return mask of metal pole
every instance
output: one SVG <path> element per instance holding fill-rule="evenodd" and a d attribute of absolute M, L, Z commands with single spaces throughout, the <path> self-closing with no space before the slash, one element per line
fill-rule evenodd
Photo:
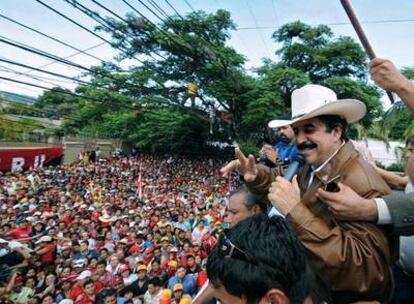
<path fill-rule="evenodd" d="M 370 59 L 371 60 L 377 57 L 376 56 L 360 23 L 354 12 L 354 11 L 350 4 L 348 0 L 340 0 L 342 5 L 350 20 L 350 21 L 354 28 L 362 45 Z M 393 104 L 394 100 L 393 96 L 391 92 L 387 91 L 388 98 L 390 99 L 391 104 Z"/>

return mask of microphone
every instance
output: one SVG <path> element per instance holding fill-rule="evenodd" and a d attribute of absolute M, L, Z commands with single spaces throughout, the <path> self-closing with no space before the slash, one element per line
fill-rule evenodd
<path fill-rule="evenodd" d="M 297 154 L 294 159 L 293 161 L 288 167 L 283 177 L 285 179 L 289 181 L 292 181 L 293 178 L 301 166 L 305 163 L 305 159 L 303 155 L 301 154 Z"/>

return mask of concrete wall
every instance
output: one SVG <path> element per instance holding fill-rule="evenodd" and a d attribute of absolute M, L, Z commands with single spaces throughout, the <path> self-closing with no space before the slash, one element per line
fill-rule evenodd
<path fill-rule="evenodd" d="M 106 139 L 73 137 L 64 137 L 63 140 L 64 156 L 63 163 L 65 164 L 73 162 L 78 160 L 79 153 L 90 150 L 96 149 L 96 146 L 100 148 L 102 157 L 109 157 L 113 151 L 117 148 L 121 148 L 123 142 L 119 140 L 110 139 Z"/>

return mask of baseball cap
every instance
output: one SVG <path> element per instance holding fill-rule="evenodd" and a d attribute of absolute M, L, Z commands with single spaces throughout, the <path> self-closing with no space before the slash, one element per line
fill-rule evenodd
<path fill-rule="evenodd" d="M 137 269 L 138 272 L 143 270 L 144 271 L 148 270 L 147 269 L 146 265 L 141 264 L 141 265 L 138 266 Z"/>
<path fill-rule="evenodd" d="M 86 271 L 82 271 L 78 277 L 77 276 L 77 280 L 80 280 L 85 279 L 91 277 L 92 273 L 88 270 L 84 270 Z"/>
<path fill-rule="evenodd" d="M 139 252 L 140 250 L 140 248 L 136 245 L 134 245 L 130 247 L 129 251 L 130 253 Z"/>
<path fill-rule="evenodd" d="M 174 292 L 179 291 L 181 290 L 182 292 L 183 288 L 183 285 L 179 283 L 177 284 L 175 284 L 173 288 L 173 290 Z"/>
<path fill-rule="evenodd" d="M 42 242 L 48 242 L 52 241 L 52 238 L 49 236 L 43 236 L 36 242 L 34 243 L 38 244 Z"/>
<path fill-rule="evenodd" d="M 124 265 L 120 266 L 120 272 L 122 273 L 126 271 L 130 270 L 128 266 L 127 265 Z"/>
<path fill-rule="evenodd" d="M 178 251 L 179 250 L 175 247 L 171 247 L 169 250 L 170 253 L 177 253 Z"/>

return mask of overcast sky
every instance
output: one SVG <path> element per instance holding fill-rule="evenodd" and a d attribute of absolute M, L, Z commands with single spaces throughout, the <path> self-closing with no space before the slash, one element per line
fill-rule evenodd
<path fill-rule="evenodd" d="M 213 12 L 220 8 L 230 11 L 233 19 L 239 29 L 231 32 L 232 36 L 229 44 L 248 58 L 247 68 L 260 66 L 263 56 L 276 60 L 274 53 L 279 47 L 270 37 L 277 27 L 285 23 L 297 20 L 313 25 L 328 24 L 336 35 L 356 36 L 338 0 L 168 0 L 182 14 L 190 13 L 192 9 Z M 392 59 L 399 67 L 414 66 L 414 46 L 412 35 L 414 28 L 414 0 L 350 0 L 359 19 L 363 22 L 363 26 L 372 45 L 378 56 Z M 0 14 L 12 18 L 80 49 L 84 49 L 95 46 L 103 42 L 96 37 L 74 25 L 43 6 L 34 0 L 0 0 Z M 0 39 L 12 39 L 61 57 L 66 57 L 77 52 L 72 49 L 58 44 L 12 23 L 0 17 Z M 48 87 L 59 84 L 68 88 L 75 87 L 70 81 L 59 82 L 55 77 L 29 71 L 30 75 L 45 77 L 48 83 L 23 76 L 16 77 L 9 69 L 24 72 L 28 70 L 0 62 L 0 76 Z M 7 59 L 37 67 L 50 63 L 50 60 L 40 57 L 1 43 L 0 59 Z M 41 0 L 77 21 L 91 30 L 97 23 L 62 0 Z M 0 90 L 9 91 L 36 97 L 42 90 L 0 80 Z M 97 0 L 122 16 L 131 11 L 122 0 Z M 116 52 L 108 45 L 104 44 L 89 51 L 93 55 L 105 60 L 112 58 Z M 55 63 L 43 69 L 70 76 L 79 75 L 79 70 Z M 69 59 L 87 67 L 98 64 L 97 60 L 81 54 Z M 126 0 L 154 22 L 160 21 L 136 0 Z M 90 0 L 81 0 L 82 4 L 104 15 L 109 15 Z M 164 0 L 155 0 L 167 13 L 174 13 Z M 110 38 L 107 34 L 99 33 L 106 38 Z M 135 60 L 124 64 L 136 64 Z M 147 4 L 148 0 L 141 0 Z M 259 27 L 264 29 L 250 29 Z"/>

